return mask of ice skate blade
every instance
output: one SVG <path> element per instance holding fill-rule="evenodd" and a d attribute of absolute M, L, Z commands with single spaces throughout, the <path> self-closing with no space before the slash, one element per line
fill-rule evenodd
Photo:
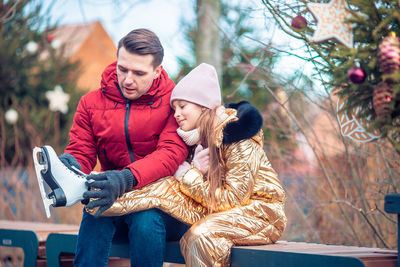
<path fill-rule="evenodd" d="M 75 168 L 68 168 L 59 158 L 54 150 L 51 146 L 46 145 L 39 148 L 35 148 L 33 154 L 36 172 L 43 202 L 45 206 L 46 214 L 49 218 L 49 206 L 58 207 L 69 207 L 82 200 L 83 200 L 83 194 L 88 190 L 86 174 Z M 46 196 L 45 186 L 46 185 L 50 188 L 50 192 Z"/>
<path fill-rule="evenodd" d="M 47 218 L 50 218 L 50 206 L 53 205 L 54 201 L 53 199 L 48 198 L 46 192 L 44 188 L 44 180 L 42 177 L 41 172 L 42 170 L 46 170 L 48 166 L 47 165 L 48 160 L 47 159 L 42 163 L 40 163 L 38 159 L 44 155 L 42 148 L 36 147 L 33 150 L 33 157 L 35 169 L 36 174 L 39 187 L 41 196 L 45 210 Z"/>

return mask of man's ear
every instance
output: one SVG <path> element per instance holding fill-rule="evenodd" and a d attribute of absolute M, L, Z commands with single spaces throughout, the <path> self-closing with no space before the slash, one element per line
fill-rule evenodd
<path fill-rule="evenodd" d="M 155 68 L 155 73 L 153 79 L 157 79 L 161 74 L 162 70 L 162 66 L 160 65 Z"/>

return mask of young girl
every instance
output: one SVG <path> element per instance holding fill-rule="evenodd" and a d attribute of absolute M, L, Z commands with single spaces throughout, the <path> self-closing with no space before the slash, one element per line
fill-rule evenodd
<path fill-rule="evenodd" d="M 147 197 L 145 208 L 158 208 L 187 223 L 192 225 L 179 242 L 187 266 L 229 266 L 231 247 L 235 245 L 250 245 L 274 243 L 279 239 L 286 225 L 286 217 L 284 212 L 285 192 L 263 149 L 262 119 L 258 111 L 247 102 L 241 102 L 226 109 L 221 105 L 221 94 L 217 74 L 213 66 L 203 63 L 194 69 L 177 84 L 172 93 L 170 102 L 175 112 L 175 118 L 179 126 L 177 132 L 187 144 L 195 149 L 192 161 L 181 164 L 174 178 L 168 177 L 141 189 L 127 193 L 114 204 L 104 215 L 113 215 L 136 211 L 142 209 L 138 203 Z"/>
<path fill-rule="evenodd" d="M 236 105 L 237 111 L 232 109 L 224 109 L 221 105 L 220 89 L 216 72 L 212 66 L 207 64 L 201 64 L 180 81 L 174 89 L 171 98 L 171 103 L 175 113 L 175 118 L 179 125 L 178 133 L 188 145 L 200 144 L 196 149 L 194 165 L 181 175 L 181 191 L 209 209 L 210 213 L 192 226 L 180 241 L 182 253 L 188 266 L 208 266 L 229 265 L 231 247 L 235 245 L 245 245 L 266 244 L 277 241 L 284 229 L 286 222 L 283 206 L 285 198 L 285 193 L 263 150 L 263 136 L 260 130 L 262 120 L 258 112 L 248 103 L 240 103 Z M 205 160 L 196 164 L 196 157 L 201 151 L 200 145 L 209 149 L 209 169 Z"/>

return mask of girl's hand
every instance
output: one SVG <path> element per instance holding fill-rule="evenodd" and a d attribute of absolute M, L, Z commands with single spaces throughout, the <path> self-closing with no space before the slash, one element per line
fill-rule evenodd
<path fill-rule="evenodd" d="M 205 149 L 201 146 L 203 145 L 198 145 L 195 150 L 193 161 L 194 166 L 204 175 L 209 169 L 209 149 L 207 148 Z"/>
<path fill-rule="evenodd" d="M 177 170 L 174 175 L 174 178 L 179 181 L 181 181 L 183 177 L 184 174 L 191 168 L 190 164 L 186 161 L 185 161 L 181 164 L 180 164 Z"/>

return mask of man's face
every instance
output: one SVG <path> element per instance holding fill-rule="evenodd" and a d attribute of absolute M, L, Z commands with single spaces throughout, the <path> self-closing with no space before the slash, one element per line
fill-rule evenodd
<path fill-rule="evenodd" d="M 117 64 L 117 70 L 118 82 L 124 96 L 126 98 L 130 100 L 136 100 L 144 94 L 149 90 L 154 80 L 160 75 L 161 71 L 161 65 L 154 68 L 152 64 L 153 60 L 153 55 L 141 55 L 129 53 L 123 46 L 119 50 Z"/>

